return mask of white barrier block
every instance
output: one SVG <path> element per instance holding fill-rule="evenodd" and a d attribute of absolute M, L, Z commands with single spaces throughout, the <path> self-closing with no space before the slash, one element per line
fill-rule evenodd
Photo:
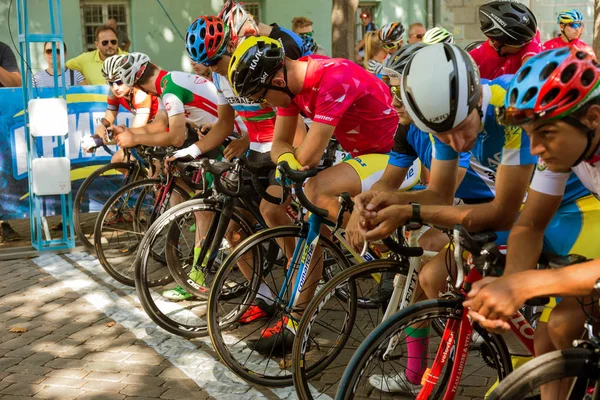
<path fill-rule="evenodd" d="M 30 100 L 28 105 L 29 117 L 29 124 L 30 134 L 35 137 L 44 136 L 65 136 L 68 132 L 68 117 L 67 104 L 65 100 L 61 98 L 49 98 L 47 99 L 34 99 Z"/>
<path fill-rule="evenodd" d="M 37 158 L 32 161 L 32 170 L 31 172 L 33 193 L 38 196 L 67 194 L 71 192 L 70 161 L 67 157 L 57 157 L 55 158 Z"/>

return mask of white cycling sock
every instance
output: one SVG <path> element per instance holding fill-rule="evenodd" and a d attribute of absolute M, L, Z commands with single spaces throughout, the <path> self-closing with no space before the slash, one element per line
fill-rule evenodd
<path fill-rule="evenodd" d="M 274 303 L 273 296 L 270 289 L 269 288 L 265 283 L 261 283 L 258 290 L 257 297 L 263 300 L 269 305 L 273 304 Z"/>

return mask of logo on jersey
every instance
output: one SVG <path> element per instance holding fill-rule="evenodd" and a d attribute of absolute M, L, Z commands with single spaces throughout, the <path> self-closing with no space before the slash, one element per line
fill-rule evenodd
<path fill-rule="evenodd" d="M 543 171 L 547 169 L 547 164 L 541 159 L 540 158 L 536 167 L 538 171 Z"/>
<path fill-rule="evenodd" d="M 521 128 L 517 126 L 506 126 L 504 127 L 505 139 L 505 144 L 506 144 L 510 143 L 513 139 L 515 135 L 517 135 L 521 133 Z"/>
<path fill-rule="evenodd" d="M 314 120 L 318 120 L 317 119 L 330 122 L 334 120 L 334 118 L 332 117 L 320 115 L 315 115 Z"/>

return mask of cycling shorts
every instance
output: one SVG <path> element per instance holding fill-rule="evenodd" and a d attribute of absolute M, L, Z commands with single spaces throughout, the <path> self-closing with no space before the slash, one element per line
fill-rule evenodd
<path fill-rule="evenodd" d="M 388 164 L 389 154 L 367 154 L 352 158 L 344 162 L 348 164 L 355 170 L 361 180 L 362 192 L 369 190 L 382 176 Z M 404 181 L 399 190 L 408 190 L 417 184 L 420 179 L 421 168 L 420 161 L 417 159 L 408 172 Z"/>

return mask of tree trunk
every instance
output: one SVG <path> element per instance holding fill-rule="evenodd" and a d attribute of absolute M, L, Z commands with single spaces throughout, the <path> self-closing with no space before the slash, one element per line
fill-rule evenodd
<path fill-rule="evenodd" d="M 341 58 L 354 59 L 355 36 L 355 17 L 358 6 L 359 0 L 332 0 L 332 56 Z"/>
<path fill-rule="evenodd" d="M 600 55 L 600 0 L 594 0 L 594 14 L 593 37 L 593 49 L 596 55 Z"/>

